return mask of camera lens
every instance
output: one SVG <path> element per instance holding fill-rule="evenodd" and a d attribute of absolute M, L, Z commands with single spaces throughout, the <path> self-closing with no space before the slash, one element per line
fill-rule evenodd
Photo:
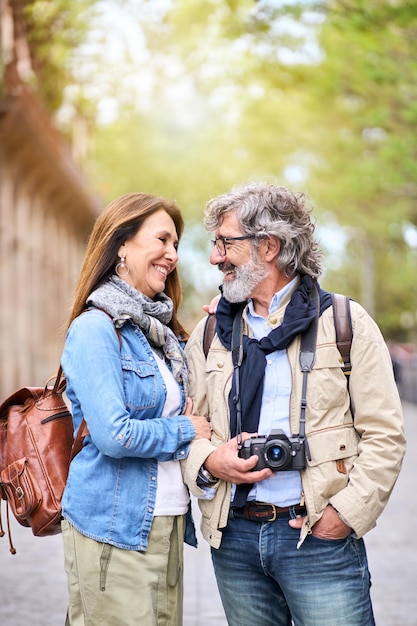
<path fill-rule="evenodd" d="M 282 447 L 275 445 L 268 450 L 268 457 L 271 461 L 278 462 L 282 459 L 283 455 Z"/>
<path fill-rule="evenodd" d="M 271 468 L 280 468 L 287 465 L 289 461 L 290 457 L 290 451 L 287 444 L 284 442 L 277 442 L 276 440 L 265 445 L 264 455 L 268 464 Z"/>

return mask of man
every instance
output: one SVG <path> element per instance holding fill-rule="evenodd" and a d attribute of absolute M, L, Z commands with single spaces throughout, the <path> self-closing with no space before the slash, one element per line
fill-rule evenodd
<path fill-rule="evenodd" d="M 208 415 L 212 430 L 211 441 L 203 439 L 193 442 L 186 466 L 186 483 L 198 498 L 202 514 L 202 534 L 211 545 L 214 570 L 229 626 L 372 626 L 374 620 L 369 590 L 370 581 L 363 535 L 373 527 L 387 502 L 398 475 L 405 450 L 402 413 L 388 350 L 376 324 L 357 302 L 350 303 L 353 332 L 350 383 L 343 372 L 335 335 L 331 296 L 318 286 L 322 260 L 305 196 L 274 185 L 255 183 L 241 186 L 208 202 L 205 218 L 206 230 L 215 233 L 210 261 L 224 274 L 222 295 L 217 311 L 216 333 L 206 360 L 203 348 L 204 319 L 197 325 L 187 345 L 190 371 L 190 390 L 196 413 Z M 302 336 L 318 327 L 313 340 L 314 365 L 309 373 L 302 373 L 299 360 Z M 232 341 L 243 346 L 243 359 L 240 366 L 231 352 Z M 234 316 L 238 320 L 243 301 L 243 335 L 233 331 Z"/>

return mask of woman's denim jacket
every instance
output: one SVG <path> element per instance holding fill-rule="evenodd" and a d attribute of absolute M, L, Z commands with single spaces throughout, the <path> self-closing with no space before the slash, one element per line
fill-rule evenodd
<path fill-rule="evenodd" d="M 91 309 L 74 320 L 68 332 L 62 358 L 62 366 L 67 379 L 67 396 L 71 402 L 75 431 L 79 428 L 84 415 L 90 433 L 84 440 L 83 448 L 72 461 L 62 503 L 63 515 L 82 534 L 100 542 L 108 543 L 123 549 L 146 550 L 153 517 L 156 496 L 158 461 L 181 460 L 188 455 L 190 442 L 195 437 L 195 430 L 190 420 L 183 415 L 160 419 L 166 396 L 166 387 L 152 351 L 143 333 L 130 319 L 120 328 L 120 341 L 110 317 L 101 310 Z M 189 514 L 185 539 L 188 544 L 196 545 L 194 527 Z"/>

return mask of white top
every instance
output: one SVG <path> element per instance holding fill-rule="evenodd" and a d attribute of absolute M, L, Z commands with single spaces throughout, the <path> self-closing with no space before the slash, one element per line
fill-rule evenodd
<path fill-rule="evenodd" d="M 154 516 L 161 516 L 182 515 L 187 512 L 190 499 L 188 491 L 183 481 L 180 465 L 180 461 L 173 461 L 158 462 L 157 492 L 154 512 Z M 165 404 L 162 413 L 162 418 L 167 418 L 180 414 L 181 402 L 181 394 L 179 386 L 165 361 L 154 352 L 156 360 L 167 389 L 167 395 Z"/>

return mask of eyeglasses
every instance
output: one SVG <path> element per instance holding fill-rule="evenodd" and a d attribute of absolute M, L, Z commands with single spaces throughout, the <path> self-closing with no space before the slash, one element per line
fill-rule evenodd
<path fill-rule="evenodd" d="M 254 239 L 257 235 L 245 235 L 247 236 L 229 237 L 219 237 L 211 241 L 212 245 L 215 246 L 217 251 L 220 256 L 225 256 L 227 252 L 226 246 L 236 241 L 241 241 L 245 240 Z"/>

